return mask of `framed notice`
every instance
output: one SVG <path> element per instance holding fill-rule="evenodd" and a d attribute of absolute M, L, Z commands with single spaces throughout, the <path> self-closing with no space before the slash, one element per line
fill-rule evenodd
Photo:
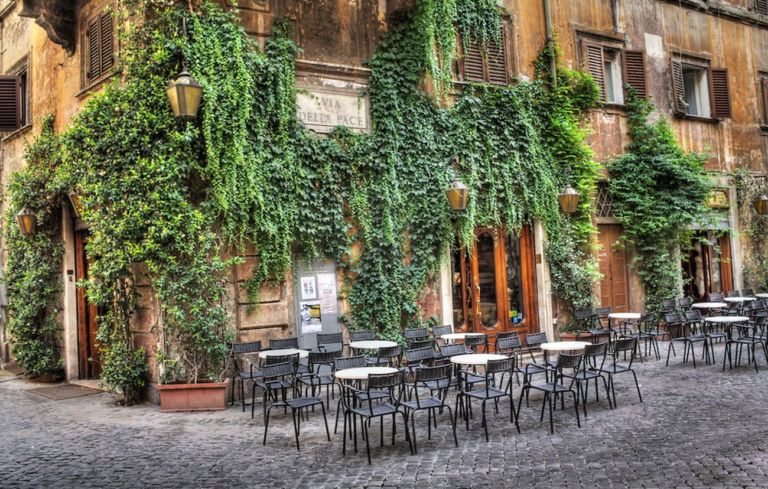
<path fill-rule="evenodd" d="M 311 300 L 317 298 L 316 285 L 316 280 L 314 276 L 306 276 L 301 278 L 300 282 L 301 290 L 301 300 Z"/>

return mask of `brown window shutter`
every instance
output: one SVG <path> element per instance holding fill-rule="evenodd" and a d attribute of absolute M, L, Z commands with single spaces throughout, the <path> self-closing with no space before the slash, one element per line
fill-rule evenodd
<path fill-rule="evenodd" d="M 647 98 L 646 72 L 645 69 L 645 55 L 644 51 L 625 51 L 624 56 L 624 61 L 625 83 L 634 88 L 639 98 Z"/>
<path fill-rule="evenodd" d="M 87 34 L 87 46 L 88 50 L 87 61 L 87 78 L 89 82 L 93 81 L 99 78 L 101 74 L 100 40 L 99 32 L 100 30 L 100 24 L 98 18 L 88 23 Z"/>
<path fill-rule="evenodd" d="M 474 41 L 469 41 L 467 44 L 465 49 L 463 62 L 464 68 L 464 81 L 482 82 L 485 81 L 482 50 L 479 43 Z"/>
<path fill-rule="evenodd" d="M 673 105 L 674 113 L 677 115 L 685 115 L 687 105 L 685 101 L 685 93 L 683 76 L 682 63 L 678 60 L 671 60 L 671 66 Z"/>
<path fill-rule="evenodd" d="M 9 132 L 17 130 L 21 127 L 21 117 L 20 104 L 21 94 L 19 77 L 14 75 L 0 75 L 0 132 Z"/>
<path fill-rule="evenodd" d="M 761 79 L 761 91 L 763 106 L 763 121 L 764 125 L 768 125 L 768 75 L 764 75 Z"/>
<path fill-rule="evenodd" d="M 499 42 L 495 40 L 490 40 L 486 48 L 488 79 L 488 83 L 506 85 L 508 82 L 507 59 L 505 48 L 506 42 L 503 30 L 500 35 Z"/>
<path fill-rule="evenodd" d="M 728 80 L 728 73 L 727 69 L 719 68 L 711 68 L 712 89 L 713 101 L 713 116 L 718 119 L 731 117 L 731 105 Z"/>
<path fill-rule="evenodd" d="M 100 46 L 101 50 L 100 54 L 101 62 L 101 73 L 103 74 L 110 70 L 114 64 L 114 41 L 112 15 L 106 14 L 101 17 L 100 24 Z"/>
<path fill-rule="evenodd" d="M 757 13 L 764 15 L 768 15 L 768 0 L 755 0 L 755 9 Z"/>
<path fill-rule="evenodd" d="M 605 101 L 605 86 L 603 68 L 604 70 L 604 63 L 603 50 L 602 46 L 583 41 L 582 47 L 582 51 L 584 58 L 584 66 L 586 70 L 594 79 L 599 87 L 600 96 L 601 100 Z"/>

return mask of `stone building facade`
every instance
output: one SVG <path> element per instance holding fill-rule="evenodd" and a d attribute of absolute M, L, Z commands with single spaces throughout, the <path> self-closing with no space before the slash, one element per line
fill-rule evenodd
<path fill-rule="evenodd" d="M 741 265 L 747 249 L 740 238 L 735 190 L 726 173 L 741 167 L 762 175 L 768 171 L 768 16 L 764 2 L 751 0 L 500 0 L 504 21 L 500 62 L 468 51 L 456 71 L 457 83 L 464 80 L 506 83 L 533 79 L 533 63 L 547 39 L 547 10 L 566 66 L 587 70 L 600 82 L 604 106 L 589 113 L 590 144 L 601 162 L 621 153 L 628 140 L 623 84 L 641 85 L 662 116 L 668 117 L 684 149 L 710 153 L 707 165 L 721 190 L 722 226 L 732 230 L 720 239 L 719 250 L 698 250 L 709 255 L 707 281 L 691 292 L 743 287 Z M 0 74 L 15 75 L 22 85 L 21 128 L 2 134 L 0 141 L 0 180 L 5 187 L 12 172 L 23 166 L 23 147 L 39 130 L 39 118 L 54 113 L 56 129 L 61 130 L 95 91 L 113 76 L 113 60 L 120 47 L 108 14 L 117 5 L 107 0 L 56 2 L 48 0 L 1 0 L 0 5 Z M 358 102 L 370 76 L 364 61 L 372 55 L 391 18 L 413 6 L 413 0 L 239 0 L 240 15 L 248 33 L 262 42 L 270 34 L 274 20 L 285 16 L 294 23 L 295 40 L 302 49 L 297 62 L 297 85 L 312 96 L 298 99 L 298 117 L 320 134 L 339 122 L 359 131 L 371 130 L 366 104 Z M 457 327 L 555 333 L 558 311 L 552 298 L 540 224 L 516 236 L 480 229 L 474 257 L 451 251 L 438 280 L 426 291 L 422 304 L 425 316 L 436 315 L 442 323 Z M 239 341 L 299 336 L 303 345 L 312 346 L 311 333 L 302 334 L 303 307 L 325 299 L 329 330 L 335 329 L 346 305 L 339 298 L 340 277 L 333 262 L 306 264 L 297 256 L 293 276 L 279 286 L 263 287 L 257 304 L 250 304 L 242 285 L 250 276 L 258 252 L 251 250 L 231 273 L 231 316 Z M 95 313 L 74 284 L 88 272 L 82 245 L 87 239 L 87 226 L 65 209 L 63 220 L 65 252 L 62 274 L 62 347 L 67 379 L 98 377 L 98 369 L 87 361 L 94 346 Z M 604 277 L 598 292 L 601 304 L 622 312 L 642 310 L 644 295 L 638 277 L 632 272 L 632 251 L 612 246 L 621 236 L 621 227 L 610 211 L 610 195 L 601 186 L 596 217 L 601 245 L 600 264 Z M 146 292 L 134 324 L 137 342 L 154 351 L 159 342 L 158 308 L 147 284 L 139 283 Z M 467 314 L 467 301 L 458 295 L 461 281 L 472 279 L 479 289 L 470 306 L 483 314 Z M 97 70 L 89 60 L 95 53 L 101 60 Z M 696 284 L 701 271 L 688 270 Z"/>

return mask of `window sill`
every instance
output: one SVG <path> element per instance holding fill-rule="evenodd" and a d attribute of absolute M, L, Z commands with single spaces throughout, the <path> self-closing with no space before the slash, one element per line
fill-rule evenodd
<path fill-rule="evenodd" d="M 32 127 L 32 123 L 27 123 L 27 124 L 16 130 L 7 134 L 1 138 L 2 142 L 7 142 L 12 140 L 30 131 Z"/>
<path fill-rule="evenodd" d="M 676 115 L 676 118 L 685 120 L 689 120 L 695 122 L 702 122 L 712 124 L 717 124 L 722 120 L 716 118 L 696 116 L 694 115 L 685 114 L 683 115 Z"/>
<path fill-rule="evenodd" d="M 89 84 L 85 86 L 78 92 L 74 95 L 79 99 L 83 98 L 99 88 L 108 81 L 112 79 L 117 73 L 117 70 L 114 70 L 109 73 L 96 80 Z"/>
<path fill-rule="evenodd" d="M 625 105 L 621 104 L 611 103 L 603 103 L 601 106 L 590 109 L 590 112 L 597 112 L 618 115 L 626 115 L 626 109 Z"/>

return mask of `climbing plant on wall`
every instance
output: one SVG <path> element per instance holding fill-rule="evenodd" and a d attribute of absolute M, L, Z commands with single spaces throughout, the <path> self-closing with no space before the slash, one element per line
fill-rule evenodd
<path fill-rule="evenodd" d="M 35 141 L 25 152 L 27 167 L 14 173 L 8 188 L 10 198 L 6 210 L 4 233 L 5 250 L 7 254 L 5 276 L 9 305 L 8 330 L 12 338 L 12 354 L 19 365 L 31 378 L 47 375 L 56 377 L 60 374 L 63 366 L 59 351 L 59 338 L 58 305 L 60 301 L 62 256 L 61 235 L 61 206 L 60 191 L 53 176 L 59 163 L 59 140 L 53 129 L 53 119 L 49 117 L 42 121 L 42 131 Z M 22 236 L 14 216 L 24 207 L 36 214 L 36 231 L 28 236 Z"/>
<path fill-rule="evenodd" d="M 742 169 L 734 173 L 739 209 L 740 230 L 747 239 L 749 244 L 744 260 L 743 271 L 746 283 L 751 287 L 763 290 L 768 290 L 768 243 L 766 239 L 768 235 L 768 217 L 756 214 L 752 204 L 757 198 L 768 193 L 768 183 L 765 178 L 753 176 L 748 170 Z"/>
<path fill-rule="evenodd" d="M 197 381 L 217 376 L 226 352 L 227 328 L 224 274 L 233 261 L 220 258 L 253 246 L 259 258 L 248 287 L 252 298 L 264 282 L 285 280 L 294 254 L 335 258 L 347 272 L 346 290 L 352 327 L 377 330 L 384 337 L 400 339 L 402 326 L 418 318 L 417 301 L 450 246 L 471 246 L 476 226 L 501 226 L 513 233 L 537 219 L 544 224 L 555 292 L 573 308 L 590 304 L 595 271 L 589 256 L 591 200 L 597 171 L 579 125 L 582 111 L 595 101 L 594 81 L 573 72 L 564 72 L 556 88 L 542 81 L 506 86 L 470 85 L 446 108 L 451 63 L 456 52 L 454 28 L 460 13 L 467 16 L 459 25 L 463 38 L 485 42 L 499 33 L 499 12 L 495 2 L 417 0 L 414 12 L 392 27 L 369 62 L 372 134 L 361 135 L 339 127 L 326 139 L 307 131 L 295 117 L 295 45 L 290 39 L 288 25 L 278 21 L 263 50 L 249 41 L 234 12 L 205 2 L 188 11 L 187 4 L 130 1 L 134 16 L 149 14 L 126 37 L 121 54 L 124 71 L 77 115 L 62 136 L 62 187 L 82 192 L 83 218 L 92 228 L 87 248 L 93 278 L 86 284 L 89 299 L 101 307 L 99 339 L 103 349 L 104 382 L 130 399 L 136 398 L 146 379 L 145 352 L 136 346 L 129 323 L 140 299 L 135 283 L 150 282 L 163 310 L 155 331 L 165 331 L 162 359 L 169 378 Z M 174 121 L 165 96 L 165 84 L 179 72 L 182 56 L 205 90 L 199 119 L 191 124 Z M 568 176 L 586 197 L 579 215 L 567 220 L 559 213 L 557 195 Z M 468 208 L 458 215 L 450 210 L 443 191 L 456 175 L 472 188 Z M 431 79 L 440 89 L 433 96 L 423 85 Z M 448 164 L 455 155 L 460 159 L 455 169 Z"/>
<path fill-rule="evenodd" d="M 689 242 L 691 225 L 696 222 L 704 222 L 706 218 L 705 202 L 712 184 L 704 168 L 706 155 L 686 152 L 681 149 L 666 119 L 661 117 L 655 122 L 648 121 L 654 106 L 648 101 L 640 98 L 631 90 L 626 105 L 629 117 L 629 133 L 632 139 L 624 154 L 609 164 L 611 176 L 610 189 L 613 194 L 614 211 L 624 228 L 624 236 L 637 250 L 637 272 L 645 287 L 647 308 L 655 307 L 664 299 L 679 297 L 682 289 L 680 242 Z"/>

